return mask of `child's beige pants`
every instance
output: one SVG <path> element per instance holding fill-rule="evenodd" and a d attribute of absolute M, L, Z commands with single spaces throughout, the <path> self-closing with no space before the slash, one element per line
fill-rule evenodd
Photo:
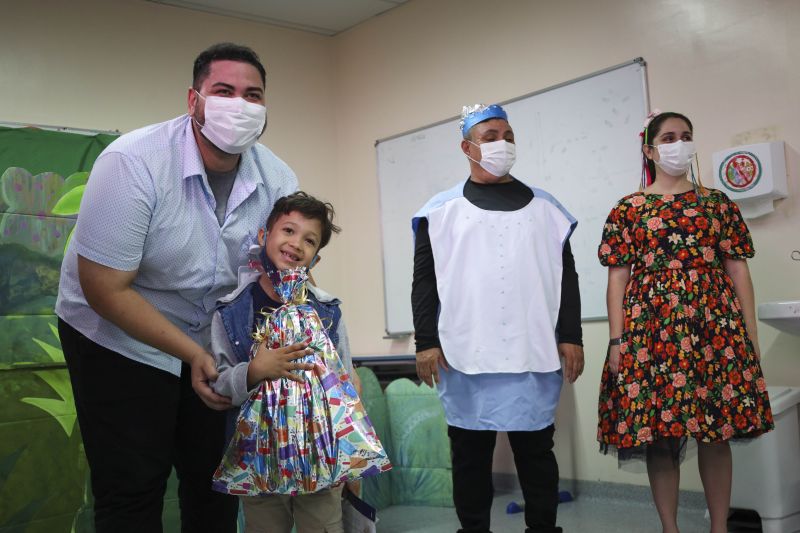
<path fill-rule="evenodd" d="M 273 495 L 261 497 L 241 497 L 245 519 L 245 533 L 290 533 L 294 524 L 297 528 L 297 533 L 343 533 L 341 496 L 343 485 L 315 493 L 296 496 L 282 495 Z"/>

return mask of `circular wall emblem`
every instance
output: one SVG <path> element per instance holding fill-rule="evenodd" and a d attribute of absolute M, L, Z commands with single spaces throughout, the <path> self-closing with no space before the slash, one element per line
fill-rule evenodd
<path fill-rule="evenodd" d="M 718 172 L 720 180 L 725 187 L 732 191 L 737 192 L 746 191 L 753 188 L 757 184 L 761 177 L 762 171 L 762 166 L 757 156 L 751 152 L 743 151 L 738 151 L 729 155 L 722 161 Z"/>

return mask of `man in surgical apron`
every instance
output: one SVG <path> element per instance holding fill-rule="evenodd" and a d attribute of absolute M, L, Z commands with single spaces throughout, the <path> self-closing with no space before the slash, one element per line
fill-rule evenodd
<path fill-rule="evenodd" d="M 431 198 L 414 217 L 415 249 L 412 295 L 418 376 L 429 385 L 436 384 L 446 416 L 451 444 L 454 505 L 464 533 L 490 532 L 490 513 L 493 496 L 492 459 L 497 431 L 507 431 L 525 503 L 526 532 L 561 532 L 556 525 L 558 498 L 558 467 L 553 451 L 554 417 L 564 377 L 573 383 L 584 369 L 578 279 L 568 239 L 578 223 L 550 194 L 530 187 L 508 174 L 515 160 L 514 134 L 505 111 L 498 105 L 477 105 L 463 108 L 461 124 L 461 148 L 470 165 L 470 178 Z"/>

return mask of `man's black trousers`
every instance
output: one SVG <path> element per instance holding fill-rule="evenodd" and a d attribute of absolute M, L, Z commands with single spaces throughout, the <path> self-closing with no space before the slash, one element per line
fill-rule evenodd
<path fill-rule="evenodd" d="M 452 462 L 453 494 L 456 511 L 464 533 L 486 533 L 490 531 L 490 515 L 493 497 L 492 462 L 496 438 L 496 431 L 470 430 L 448 426 L 448 434 L 451 442 Z M 524 513 L 527 533 L 557 533 L 562 530 L 556 526 L 559 475 L 556 459 L 552 450 L 554 429 L 552 425 L 539 431 L 513 431 L 508 434 L 525 503 Z"/>
<path fill-rule="evenodd" d="M 180 377 L 134 361 L 91 341 L 64 321 L 59 320 L 59 333 L 71 381 L 81 433 L 90 469 L 97 533 L 162 532 L 163 498 L 173 465 L 178 475 L 182 532 L 235 533 L 238 508 L 238 498 L 211 491 L 211 477 L 224 452 L 225 412 L 211 411 L 192 390 L 189 366 L 184 365 Z"/>

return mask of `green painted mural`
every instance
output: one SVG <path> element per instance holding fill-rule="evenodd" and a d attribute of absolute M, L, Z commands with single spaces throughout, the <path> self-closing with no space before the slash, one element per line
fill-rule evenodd
<path fill-rule="evenodd" d="M 75 190 L 86 183 L 87 172 L 100 151 L 116 137 L 109 135 L 85 135 L 28 128 L 0 128 L 0 326 L 4 334 L 0 337 L 0 513 L 0 532 L 27 533 L 61 531 L 92 532 L 87 463 L 84 456 L 70 384 L 59 342 L 53 310 L 57 294 L 60 267 L 66 243 L 74 227 L 78 204 L 74 205 Z"/>

